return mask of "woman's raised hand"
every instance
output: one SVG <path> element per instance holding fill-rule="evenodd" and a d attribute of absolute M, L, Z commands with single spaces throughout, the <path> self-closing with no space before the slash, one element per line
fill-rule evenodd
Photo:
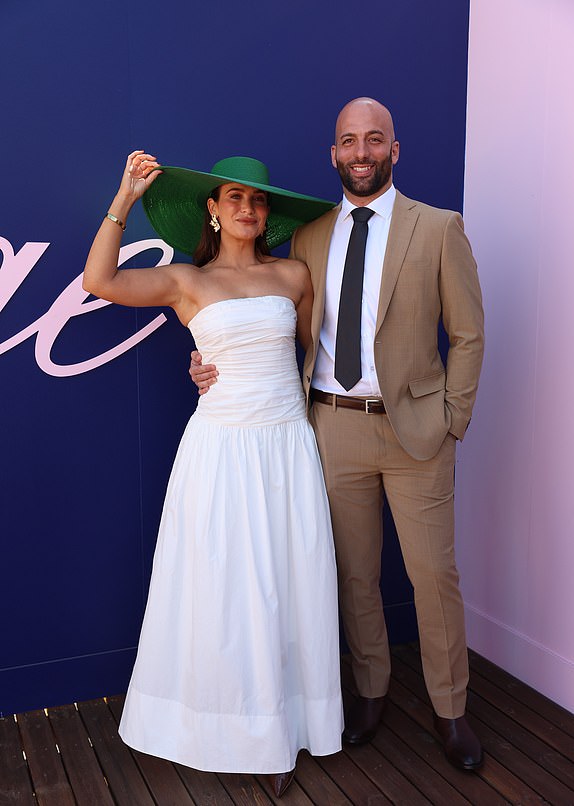
<path fill-rule="evenodd" d="M 122 178 L 119 193 L 133 201 L 139 199 L 162 171 L 156 169 L 160 167 L 155 157 L 141 150 L 136 150 L 129 155 L 126 162 L 126 166 Z"/>

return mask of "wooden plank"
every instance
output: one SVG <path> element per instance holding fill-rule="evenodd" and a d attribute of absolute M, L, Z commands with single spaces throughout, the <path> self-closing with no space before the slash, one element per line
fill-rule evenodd
<path fill-rule="evenodd" d="M 193 800 L 185 787 L 173 763 L 165 759 L 159 758 L 133 750 L 131 750 L 132 755 L 156 802 L 164 806 L 185 806 L 185 804 L 192 804 Z M 125 698 L 121 696 L 107 698 L 107 703 L 116 723 L 119 724 Z"/>
<path fill-rule="evenodd" d="M 427 764 L 425 760 L 418 756 L 402 738 L 389 727 L 386 721 L 372 743 L 388 760 L 395 768 L 401 772 L 424 797 L 426 802 L 441 804 L 447 803 L 451 806 L 462 806 L 469 801 L 462 795 L 432 767 Z M 400 714 L 397 718 L 402 720 L 401 726 L 410 722 L 409 729 L 415 727 L 406 716 Z M 490 805 L 497 803 L 503 804 L 503 799 L 498 800 L 495 792 Z"/>
<path fill-rule="evenodd" d="M 498 758 L 504 763 L 510 763 L 513 770 L 518 771 L 512 756 L 507 750 L 510 744 L 515 752 L 522 754 L 525 760 L 523 766 L 522 779 L 552 803 L 574 803 L 574 767 L 571 762 L 543 743 L 535 736 L 527 732 L 519 725 L 499 712 L 481 698 L 476 695 L 469 699 L 468 712 L 487 722 L 489 737 L 494 731 L 497 737 L 496 746 L 505 751 L 505 762 L 499 752 Z"/>
<path fill-rule="evenodd" d="M 184 785 L 174 766 L 170 761 L 132 750 L 132 754 L 156 802 L 162 806 L 182 806 L 195 803 Z"/>
<path fill-rule="evenodd" d="M 314 802 L 308 796 L 305 791 L 301 786 L 298 780 L 300 776 L 299 764 L 297 764 L 297 770 L 296 775 L 289 786 L 286 794 L 279 798 L 275 795 L 270 776 L 265 774 L 259 774 L 254 777 L 269 799 L 273 804 L 283 804 L 288 799 L 289 804 L 293 804 L 293 806 L 313 806 Z"/>
<path fill-rule="evenodd" d="M 335 755 L 315 758 L 321 767 L 350 800 L 354 804 L 367 804 L 371 806 L 380 806 L 391 802 L 353 761 L 346 753 L 339 753 Z"/>
<path fill-rule="evenodd" d="M 99 764 L 78 711 L 74 705 L 68 705 L 48 709 L 48 716 L 60 751 L 61 757 L 78 804 L 98 804 L 98 806 L 114 806 L 102 769 Z"/>
<path fill-rule="evenodd" d="M 480 710 L 480 718 L 487 722 L 490 727 L 503 733 L 509 741 L 568 786 L 574 790 L 574 739 L 529 709 L 519 704 L 495 686 L 475 673 L 472 683 L 474 697 L 470 703 L 477 714 Z"/>
<path fill-rule="evenodd" d="M 182 765 L 176 764 L 175 766 L 179 774 L 187 789 L 196 803 L 207 806 L 233 806 L 233 802 L 223 785 L 216 774 L 196 770 Z"/>
<path fill-rule="evenodd" d="M 401 733 L 403 737 L 436 773 L 442 774 L 448 783 L 473 804 L 520 804 L 524 806 L 534 806 L 545 802 L 542 798 L 497 760 L 486 753 L 484 766 L 479 772 L 469 772 L 460 770 L 451 765 L 445 757 L 441 745 L 431 734 L 430 725 L 421 730 L 421 726 L 416 724 L 407 732 Z M 418 722 L 416 715 L 417 707 L 411 693 L 406 690 L 395 684 L 394 689 L 396 700 L 390 704 L 384 721 L 394 731 L 405 731 L 402 722 L 407 711 L 415 717 L 412 721 Z M 437 799 L 432 801 L 442 805 L 443 800 Z"/>
<path fill-rule="evenodd" d="M 420 736 L 420 728 L 416 725 L 401 711 L 397 709 L 395 720 L 395 730 L 392 730 L 388 720 L 384 718 L 383 729 L 379 731 L 372 743 L 389 761 L 398 770 L 420 791 L 429 802 L 441 804 L 447 803 L 451 806 L 461 806 L 468 803 L 467 799 L 456 790 L 449 781 L 441 775 L 420 756 L 414 750 L 403 737 L 410 737 L 412 744 L 412 736 L 413 730 Z M 497 793 L 488 792 L 491 799 L 491 806 L 504 803 L 503 799 L 497 797 Z M 422 736 L 421 744 L 424 749 L 428 744 L 427 736 Z M 397 733 L 397 728 L 402 733 Z"/>
<path fill-rule="evenodd" d="M 486 765 L 478 773 L 465 773 L 449 765 L 433 729 L 431 709 L 421 673 L 420 658 L 412 646 L 393 648 L 393 676 L 388 707 L 381 727 L 372 742 L 325 758 L 313 758 L 305 751 L 299 755 L 296 778 L 282 800 L 276 799 L 267 776 L 229 775 L 200 772 L 129 750 L 116 734 L 122 703 L 120 697 L 80 705 L 81 715 L 72 705 L 48 710 L 49 720 L 40 712 L 21 715 L 20 729 L 13 718 L 0 719 L 0 804 L 42 805 L 41 795 L 36 801 L 30 773 L 50 792 L 50 781 L 68 781 L 78 804 L 105 806 L 183 806 L 194 803 L 203 806 L 283 806 L 324 806 L 373 806 L 390 802 L 416 805 L 426 803 L 454 806 L 470 803 L 491 806 L 510 804 L 574 803 L 574 768 L 570 739 L 574 734 L 574 717 L 471 652 L 472 669 L 468 711 L 486 750 Z M 343 663 L 344 696 L 347 703 L 356 695 L 348 662 Z M 22 753 L 22 744 L 30 749 L 30 769 Z M 66 795 L 50 802 L 62 806 L 70 802 Z M 90 747 L 86 725 L 95 745 Z"/>
<path fill-rule="evenodd" d="M 452 766 L 445 757 L 442 746 L 433 735 L 431 709 L 409 691 L 397 685 L 393 677 L 382 725 L 373 743 L 377 743 L 389 727 L 394 734 L 399 735 L 418 761 L 413 767 L 418 771 L 417 778 L 423 777 L 427 784 L 420 791 L 428 790 L 432 802 L 443 803 L 450 802 L 449 798 L 453 789 L 472 803 L 487 803 L 491 806 L 501 806 L 507 802 L 485 781 L 479 775 L 462 771 Z M 344 663 L 342 670 L 343 679 L 345 687 L 352 686 L 355 693 L 351 670 L 348 665 Z M 424 684 L 421 677 L 420 682 L 424 690 Z"/>
<path fill-rule="evenodd" d="M 320 766 L 316 758 L 311 756 L 307 751 L 301 751 L 298 756 L 297 763 L 296 781 L 313 804 L 327 804 L 331 806 L 347 806 L 352 803 L 349 799 L 336 785 Z M 280 802 L 288 800 L 286 794 Z M 289 788 L 289 804 L 292 803 Z"/>
<path fill-rule="evenodd" d="M 94 700 L 78 704 L 80 714 L 92 743 L 95 752 L 106 777 L 113 798 L 119 806 L 155 806 L 146 784 L 128 748 L 119 737 L 115 721 L 104 700 Z"/>
<path fill-rule="evenodd" d="M 36 803 L 26 761 L 23 754 L 18 726 L 13 716 L 0 718 L 0 804 L 21 804 L 21 806 L 32 806 Z"/>
<path fill-rule="evenodd" d="M 18 723 L 34 789 L 39 806 L 75 806 L 75 801 L 56 743 L 48 717 L 43 710 L 35 710 L 21 714 L 18 718 Z"/>
<path fill-rule="evenodd" d="M 474 775 L 475 779 L 481 778 L 490 783 L 511 803 L 539 803 L 545 800 L 552 803 L 568 803 L 572 796 L 567 788 L 551 775 L 541 768 L 508 741 L 505 736 L 494 731 L 483 721 L 476 729 L 484 747 L 486 758 L 484 767 Z M 407 690 L 406 699 L 414 693 L 417 697 L 425 695 L 424 686 L 418 670 L 420 662 L 417 654 L 401 651 L 402 657 L 398 658 L 398 653 L 394 653 L 393 661 L 394 681 L 398 689 L 403 683 Z M 469 694 L 467 713 L 480 717 L 480 709 L 476 712 L 473 706 L 474 694 Z M 403 658 L 408 659 L 417 668 L 413 669 Z M 431 711 L 429 707 L 428 725 L 430 730 Z"/>
<path fill-rule="evenodd" d="M 219 782 L 229 799 L 228 803 L 232 803 L 238 806 L 248 806 L 252 804 L 256 806 L 269 806 L 270 800 L 258 784 L 255 776 L 244 773 L 200 773 L 196 770 L 189 770 L 196 775 L 192 776 L 197 780 L 199 776 L 209 776 L 209 778 L 204 778 L 203 785 L 207 794 L 216 790 L 219 796 L 219 789 L 215 790 L 215 781 Z M 204 801 L 196 797 L 195 791 L 191 792 L 198 804 L 212 803 L 212 800 Z"/>
<path fill-rule="evenodd" d="M 484 679 L 488 680 L 500 689 L 515 702 L 519 704 L 516 712 L 522 715 L 522 706 L 537 714 L 549 723 L 555 726 L 562 732 L 570 737 L 574 737 L 574 715 L 559 705 L 555 703 L 528 685 L 522 682 L 490 661 L 469 649 L 469 656 L 471 671 L 471 675 L 478 674 Z M 471 676 L 471 683 L 475 680 Z"/>
<path fill-rule="evenodd" d="M 429 802 L 393 764 L 370 743 L 353 747 L 349 746 L 345 751 L 357 766 L 367 774 L 370 779 L 395 806 L 424 806 Z"/>
<path fill-rule="evenodd" d="M 233 803 L 237 806 L 268 806 L 271 801 L 259 784 L 253 775 L 245 774 L 218 773 L 217 777 L 224 787 Z"/>
<path fill-rule="evenodd" d="M 488 724 L 489 729 L 494 730 L 536 764 L 530 766 L 532 773 L 529 778 L 530 785 L 546 797 L 566 797 L 574 800 L 574 765 L 565 755 L 574 756 L 572 740 L 557 728 L 550 726 L 547 734 L 553 739 L 550 746 L 530 729 L 531 724 L 527 709 L 522 710 L 519 717 L 512 705 L 508 705 L 508 698 L 505 694 L 506 703 L 501 700 L 496 688 L 478 676 L 471 683 L 471 695 L 468 701 L 468 711 Z M 420 657 L 412 648 L 407 648 L 401 654 L 410 667 L 417 671 L 421 670 Z M 554 785 L 553 778 L 548 776 L 547 771 L 567 788 L 565 789 Z M 557 735 L 564 740 L 563 748 L 558 741 L 561 752 L 555 749 Z M 484 693 L 495 699 L 495 706 L 481 695 Z M 543 731 L 538 718 L 533 715 L 534 725 Z M 539 770 L 538 779 L 533 776 L 536 766 Z M 572 794 L 565 795 L 566 791 Z"/>
<path fill-rule="evenodd" d="M 521 703 L 542 716 L 570 736 L 574 736 L 574 715 L 525 683 L 519 680 L 495 664 L 469 649 L 469 656 L 471 671 L 475 671 L 491 681 Z"/>
<path fill-rule="evenodd" d="M 125 701 L 125 695 L 115 695 L 110 697 L 106 697 L 106 701 L 109 708 L 112 714 L 117 725 L 119 726 L 124 705 Z"/>

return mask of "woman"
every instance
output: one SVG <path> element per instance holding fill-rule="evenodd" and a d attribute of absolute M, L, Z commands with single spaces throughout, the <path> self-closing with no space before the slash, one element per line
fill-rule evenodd
<path fill-rule="evenodd" d="M 211 394 L 202 398 L 184 433 L 169 481 L 154 560 L 149 596 L 135 665 L 120 726 L 120 735 L 133 748 L 202 770 L 270 774 L 279 797 L 292 780 L 299 748 L 321 756 L 339 751 L 342 726 L 339 672 L 336 576 L 327 500 L 315 440 L 306 418 L 294 347 L 295 329 L 304 348 L 309 344 L 312 290 L 307 266 L 299 262 L 271 257 L 268 248 L 288 239 L 296 226 L 328 210 L 332 204 L 270 186 L 264 164 L 242 157 L 219 161 L 210 174 L 160 166 L 152 155 L 136 150 L 128 158 L 119 189 L 93 243 L 84 272 L 84 288 L 99 297 L 125 305 L 171 306 L 184 326 L 189 327 L 200 352 L 219 367 L 219 380 Z M 168 243 L 196 256 L 195 264 L 175 264 L 149 269 L 117 270 L 120 241 L 131 206 L 140 196 L 154 228 Z"/>

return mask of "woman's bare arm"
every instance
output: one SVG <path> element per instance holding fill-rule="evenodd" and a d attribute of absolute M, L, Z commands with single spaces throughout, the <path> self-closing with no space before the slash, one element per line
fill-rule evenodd
<path fill-rule="evenodd" d="M 296 307 L 297 313 L 297 339 L 306 352 L 311 343 L 311 318 L 313 302 L 313 290 L 310 273 L 305 263 L 299 262 L 298 270 L 301 278 L 301 288 L 302 292 L 300 300 Z"/>
<path fill-rule="evenodd" d="M 122 224 L 105 216 L 92 244 L 84 270 L 83 288 L 96 296 L 109 301 L 130 306 L 164 305 L 174 307 L 179 297 L 178 266 L 164 266 L 146 269 L 125 269 L 118 272 L 117 265 L 124 226 L 133 205 L 159 175 L 159 164 L 153 156 L 139 150 L 131 153 L 128 157 L 118 192 L 109 208 L 109 213 Z"/>

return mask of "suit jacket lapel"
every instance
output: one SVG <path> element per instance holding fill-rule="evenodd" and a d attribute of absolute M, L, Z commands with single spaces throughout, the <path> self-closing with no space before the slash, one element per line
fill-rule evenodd
<path fill-rule="evenodd" d="M 375 330 L 377 334 L 382 325 L 408 248 L 419 213 L 416 209 L 416 202 L 407 198 L 397 191 L 392 216 L 384 260 L 376 326 Z"/>

